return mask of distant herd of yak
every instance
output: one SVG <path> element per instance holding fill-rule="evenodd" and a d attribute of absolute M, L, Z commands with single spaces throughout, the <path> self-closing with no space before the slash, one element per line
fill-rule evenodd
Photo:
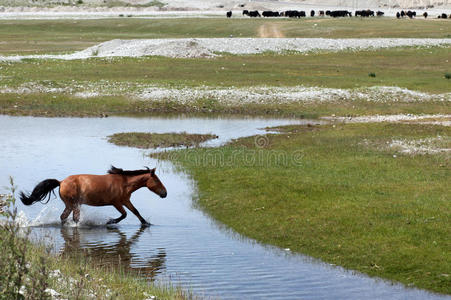
<path fill-rule="evenodd" d="M 263 11 L 261 15 L 258 10 L 243 10 L 242 14 L 251 17 L 282 17 L 297 18 L 306 17 L 306 11 L 290 10 L 281 12 L 275 11 Z M 326 16 L 335 17 L 352 17 L 352 12 L 345 10 L 335 10 L 331 11 L 329 10 L 325 11 L 321 10 L 317 12 L 320 17 Z M 355 17 L 372 17 L 376 16 L 380 17 L 384 15 L 384 12 L 380 11 L 376 12 L 368 9 L 369 10 L 359 10 L 355 11 Z M 401 12 L 397 12 L 396 16 L 398 19 L 406 17 L 413 18 L 417 16 L 417 12 L 408 10 L 407 12 L 403 10 Z M 451 15 L 448 17 L 447 13 L 443 13 L 437 17 L 439 18 L 446 19 L 451 19 Z M 315 10 L 310 10 L 310 17 L 314 17 L 316 14 Z M 225 15 L 229 18 L 232 17 L 232 11 L 228 11 Z M 422 17 L 427 18 L 428 17 L 428 13 L 424 12 Z"/>

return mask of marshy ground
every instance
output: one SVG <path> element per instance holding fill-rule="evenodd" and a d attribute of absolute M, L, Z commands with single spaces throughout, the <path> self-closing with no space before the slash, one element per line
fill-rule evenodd
<path fill-rule="evenodd" d="M 180 150 L 170 157 L 197 181 L 199 206 L 216 219 L 238 232 L 262 242 L 294 250 L 349 269 L 446 294 L 451 294 L 450 223 L 451 210 L 448 187 L 451 178 L 450 127 L 441 125 L 392 123 L 345 124 L 337 123 L 318 126 L 293 126 L 280 128 L 281 134 L 239 139 L 217 149 L 230 165 L 216 165 L 210 160 L 200 163 L 209 149 L 190 149 L 189 156 Z M 450 120 L 450 45 L 436 47 L 401 47 L 375 50 L 330 52 L 236 55 L 226 54 L 212 59 L 155 57 L 73 60 L 69 61 L 29 59 L 18 62 L 0 61 L 0 114 L 45 116 L 94 116 L 125 113 L 179 112 L 230 113 L 279 116 L 352 118 L 399 114 L 422 114 L 441 115 L 440 120 Z M 277 33 L 289 37 L 366 38 L 450 38 L 451 22 L 447 20 L 399 20 L 388 18 L 362 20 L 353 18 L 344 20 L 314 19 L 300 21 L 290 20 L 163 19 L 51 20 L 0 21 L 0 55 L 23 55 L 73 52 L 115 38 L 259 37 L 262 26 L 274 34 L 273 28 L 277 23 Z M 149 147 L 149 140 L 127 140 L 124 144 L 136 147 Z M 263 162 L 251 164 L 242 158 L 259 154 Z M 403 151 L 426 146 L 434 151 Z M 162 140 L 152 146 L 167 146 Z M 292 93 L 279 96 L 284 89 Z"/>
<path fill-rule="evenodd" d="M 280 134 L 240 139 L 215 150 L 216 159 L 212 159 L 208 149 L 195 149 L 188 152 L 180 151 L 170 157 L 190 172 L 197 183 L 200 193 L 199 204 L 211 215 L 240 233 L 266 243 L 273 244 L 313 256 L 334 264 L 375 276 L 392 279 L 406 284 L 449 294 L 449 242 L 447 238 L 450 233 L 448 184 L 451 174 L 451 150 L 450 127 L 427 125 L 383 124 L 344 124 L 313 126 L 289 126 L 280 128 Z M 431 138 L 426 144 L 428 148 L 417 148 Z"/>
<path fill-rule="evenodd" d="M 108 142 L 121 146 L 126 146 L 140 148 L 144 149 L 178 147 L 182 146 L 189 147 L 198 146 L 202 143 L 209 140 L 219 138 L 213 134 L 189 134 L 185 132 L 179 133 L 160 133 L 162 134 L 154 133 L 128 132 L 126 133 L 117 133 L 108 137 Z"/>

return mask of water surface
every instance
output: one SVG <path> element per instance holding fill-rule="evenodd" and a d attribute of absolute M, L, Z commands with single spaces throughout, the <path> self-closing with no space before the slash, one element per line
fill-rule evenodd
<path fill-rule="evenodd" d="M 19 205 L 24 222 L 33 226 L 33 234 L 44 238 L 54 246 L 55 251 L 65 254 L 82 253 L 100 263 L 116 263 L 151 280 L 168 280 L 190 288 L 199 295 L 229 299 L 423 299 L 450 298 L 364 276 L 319 262 L 301 255 L 293 255 L 290 251 L 262 245 L 231 232 L 215 222 L 192 205 L 192 199 L 195 195 L 195 184 L 186 174 L 176 171 L 169 162 L 159 162 L 148 157 L 143 150 L 112 145 L 107 142 L 106 136 L 119 132 L 137 131 L 161 133 L 165 132 L 212 133 L 219 135 L 219 139 L 212 141 L 209 145 L 217 145 L 234 138 L 262 133 L 261 128 L 292 123 L 302 121 L 253 118 L 244 119 L 210 118 L 168 118 L 158 117 L 146 118 L 114 117 L 101 119 L 87 118 L 44 118 L 0 116 L 0 186 L 6 186 L 10 175 L 14 177 L 19 189 L 31 190 L 41 180 L 49 178 L 63 179 L 69 175 L 83 173 L 104 174 L 111 164 L 127 169 L 140 169 L 144 166 L 157 167 L 157 174 L 168 189 L 168 198 L 162 199 L 143 188 L 132 195 L 132 201 L 141 214 L 154 225 L 143 230 L 137 218 L 131 213 L 118 226 L 108 227 L 103 225 L 110 217 L 118 217 L 119 213 L 112 207 L 96 207 L 82 206 L 81 225 L 77 227 L 59 225 L 59 216 L 65 207 L 60 199 L 52 199 L 47 205 L 37 204 L 27 207 Z"/>

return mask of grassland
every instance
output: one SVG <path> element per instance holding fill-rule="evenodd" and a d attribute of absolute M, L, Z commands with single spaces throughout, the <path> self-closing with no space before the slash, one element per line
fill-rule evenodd
<path fill-rule="evenodd" d="M 451 23 L 446 20 L 399 20 L 391 18 L 376 18 L 368 19 L 352 18 L 348 19 L 312 18 L 298 20 L 278 19 L 237 19 L 215 18 L 160 19 L 148 19 L 123 18 L 117 19 L 82 20 L 0 20 L 0 55 L 19 54 L 56 53 L 79 50 L 98 43 L 113 39 L 161 38 L 226 37 L 259 37 L 259 28 L 264 25 L 269 24 L 275 25 L 284 36 L 306 38 L 316 37 L 331 38 L 374 38 L 378 37 L 405 38 L 450 38 Z"/>
<path fill-rule="evenodd" d="M 190 147 L 197 146 L 201 143 L 209 140 L 217 138 L 217 136 L 212 134 L 189 134 L 185 132 L 181 133 L 153 133 L 131 132 L 125 133 L 117 133 L 108 137 L 108 142 L 121 146 L 127 146 L 145 149 L 165 147 L 178 147 L 183 146 Z"/>
<path fill-rule="evenodd" d="M 1 83 L 11 86 L 16 86 L 28 82 L 48 82 L 56 87 L 70 86 L 73 82 L 84 83 L 107 81 L 180 87 L 181 86 L 201 86 L 242 87 L 265 85 L 270 86 L 294 86 L 299 85 L 338 88 L 353 88 L 379 85 L 403 87 L 414 90 L 436 93 L 449 92 L 450 80 L 445 78 L 445 73 L 449 72 L 449 47 L 419 48 L 409 47 L 355 52 L 351 51 L 339 52 L 312 53 L 308 55 L 291 54 L 283 55 L 271 54 L 238 56 L 230 55 L 214 59 L 174 59 L 161 57 L 75 60 L 71 61 L 47 60 L 28 60 L 22 63 L 0 63 L 2 74 Z M 377 77 L 370 77 L 368 73 L 375 73 Z"/>
<path fill-rule="evenodd" d="M 135 97 L 143 87 L 150 86 L 179 89 L 192 87 L 241 88 L 258 86 L 281 87 L 299 86 L 355 89 L 376 86 L 393 86 L 431 93 L 449 93 L 449 47 L 418 48 L 414 47 L 397 48 L 354 52 L 317 52 L 304 55 L 289 53 L 282 55 L 271 53 L 241 56 L 227 55 L 213 59 L 175 59 L 160 57 L 97 59 L 66 61 L 29 59 L 19 63 L 0 62 L 1 78 L 0 113 L 20 115 L 73 116 L 92 116 L 123 113 L 158 112 L 206 112 L 313 117 L 330 114 L 347 115 L 393 113 L 446 113 L 448 109 L 446 102 L 404 103 L 394 99 L 389 104 L 348 99 L 334 103 L 264 103 L 258 104 L 242 103 L 231 105 L 223 103 L 214 98 L 199 99 L 194 102 L 184 104 L 172 99 L 143 101 Z M 384 37 L 449 37 L 451 23 L 444 20 L 399 20 L 387 18 L 337 20 L 326 18 L 316 18 L 300 20 L 276 19 L 236 19 L 228 20 L 224 18 L 188 19 L 149 19 L 120 18 L 96 20 L 22 20 L 0 21 L 0 55 L 76 51 L 100 42 L 116 38 L 164 38 L 197 37 L 256 37 L 261 26 L 269 24 L 275 25 L 286 37 L 333 37 L 337 38 Z M 74 92 L 88 92 L 98 94 L 87 99 L 76 97 Z M 43 86 L 48 89 L 40 90 L 19 91 L 31 85 Z M 58 92 L 50 89 L 66 90 Z"/>
<path fill-rule="evenodd" d="M 41 92 L 32 88 L 30 92 L 5 92 L 0 94 L 0 112 L 4 114 L 23 114 L 57 116 L 90 115 L 147 112 L 212 112 L 296 116 L 315 116 L 335 113 L 340 115 L 386 113 L 449 113 L 447 102 L 437 101 L 413 103 L 400 102 L 394 99 L 378 102 L 349 99 L 345 101 L 312 103 L 299 102 L 278 104 L 270 103 L 241 103 L 229 105 L 212 98 L 200 99 L 195 102 L 183 103 L 170 99 L 164 101 L 140 100 L 133 96 L 146 86 L 157 86 L 166 88 L 207 87 L 242 88 L 256 86 L 305 86 L 350 89 L 378 86 L 395 86 L 430 93 L 448 93 L 450 80 L 444 75 L 449 72 L 449 48 L 434 47 L 430 48 L 399 48 L 374 51 L 323 53 L 313 53 L 309 55 L 288 54 L 284 55 L 270 54 L 240 56 L 228 55 L 214 59 L 175 59 L 160 57 L 75 60 L 71 61 L 45 60 L 30 60 L 20 63 L 0 63 L 2 74 L 0 81 L 4 88 L 19 89 L 30 84 L 49 89 L 67 89 L 75 92 Z M 85 91 L 101 93 L 88 99 L 77 98 L 72 94 Z M 376 77 L 368 76 L 373 72 Z"/>
<path fill-rule="evenodd" d="M 224 105 L 213 99 L 201 99 L 193 103 L 183 104 L 172 101 L 144 101 L 126 97 L 97 97 L 87 100 L 65 95 L 37 94 L 20 95 L 0 94 L 0 114 L 57 117 L 68 117 L 72 116 L 83 117 L 101 117 L 112 115 L 130 114 L 135 115 L 147 115 L 185 113 L 200 116 L 215 114 L 271 116 L 306 118 L 317 118 L 321 116 L 328 116 L 334 114 L 338 116 L 352 116 L 382 114 L 449 114 L 449 102 L 436 101 L 412 103 L 399 102 L 385 103 L 376 103 L 363 100 L 357 101 L 345 101 L 326 103 L 251 104 L 233 105 Z"/>
<path fill-rule="evenodd" d="M 395 138 L 409 141 L 440 136 L 448 137 L 442 147 L 451 148 L 450 140 L 451 128 L 436 126 L 373 124 L 353 124 L 355 125 L 291 126 L 281 128 L 282 134 L 239 139 L 217 149 L 192 149 L 179 151 L 170 155 L 198 184 L 198 205 L 216 219 L 238 232 L 259 241 L 309 255 L 331 263 L 371 275 L 398 281 L 408 285 L 443 293 L 451 294 L 450 222 L 451 208 L 448 190 L 451 177 L 451 157 L 449 152 L 435 155 L 407 155 L 387 146 Z"/>
<path fill-rule="evenodd" d="M 216 219 L 242 234 L 262 242 L 288 248 L 350 269 L 451 295 L 449 240 L 451 207 L 447 191 L 451 175 L 449 152 L 435 155 L 405 155 L 387 146 L 393 139 L 412 140 L 451 135 L 449 127 L 419 125 L 355 124 L 317 127 L 281 127 L 282 134 L 256 138 L 244 138 L 217 149 L 191 149 L 178 151 L 170 157 L 191 174 L 198 185 L 198 205 Z M 304 117 L 410 113 L 449 114 L 449 102 L 439 101 L 410 102 L 345 99 L 336 102 L 250 103 L 228 105 L 210 97 L 186 104 L 169 99 L 156 101 L 134 98 L 144 86 L 154 86 L 170 88 L 224 87 L 248 88 L 258 86 L 286 87 L 305 86 L 352 89 L 376 86 L 396 86 L 429 93 L 449 93 L 449 48 L 398 48 L 373 51 L 276 55 L 272 53 L 242 56 L 227 55 L 213 59 L 174 59 L 159 57 L 79 60 L 75 61 L 29 60 L 19 63 L 0 62 L 1 74 L 0 113 L 17 115 L 90 116 L 126 113 L 176 112 L 231 113 Z M 126 19 L 70 21 L 60 20 L 0 21 L 0 54 L 5 55 L 76 51 L 113 38 L 244 37 L 257 37 L 260 26 L 274 23 L 286 37 L 323 37 L 346 38 L 379 37 L 450 37 L 451 22 L 443 20 L 348 19 L 344 20 L 322 19 L 288 20 L 218 19 Z M 114 286 L 126 285 L 137 291 L 142 290 L 119 277 L 109 282 Z M 87 99 L 76 97 L 74 91 L 84 90 L 101 94 Z M 40 86 L 43 90 L 19 91 L 30 84 Z M 443 147 L 451 148 L 448 138 Z M 70 265 L 67 272 L 79 267 Z M 140 146 L 141 140 L 129 144 Z"/>

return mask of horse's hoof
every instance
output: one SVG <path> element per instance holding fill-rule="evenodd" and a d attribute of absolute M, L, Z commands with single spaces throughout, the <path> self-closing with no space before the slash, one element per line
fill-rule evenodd
<path fill-rule="evenodd" d="M 116 224 L 116 223 L 115 219 L 111 219 L 105 224 L 107 225 Z"/>
<path fill-rule="evenodd" d="M 151 225 L 151 223 L 147 222 L 143 222 L 145 223 L 141 223 L 141 227 L 150 227 Z"/>

